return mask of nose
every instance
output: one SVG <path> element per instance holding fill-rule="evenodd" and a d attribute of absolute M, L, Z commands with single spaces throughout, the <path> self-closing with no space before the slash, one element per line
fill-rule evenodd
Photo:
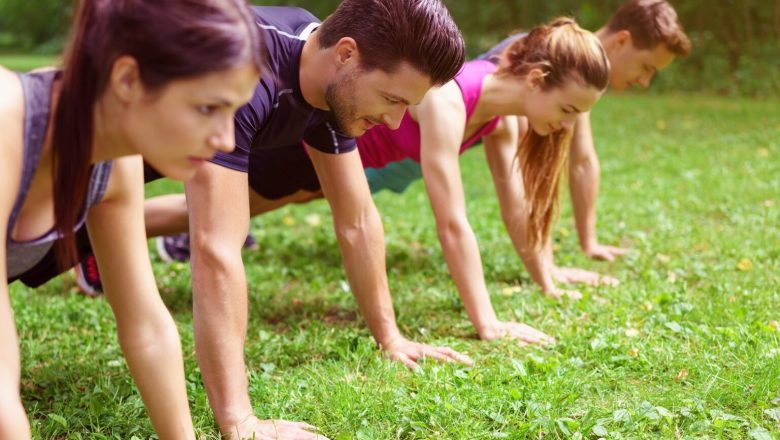
<path fill-rule="evenodd" d="M 231 152 L 235 148 L 234 125 L 233 117 L 231 116 L 221 119 L 215 133 L 208 138 L 209 146 L 214 149 L 221 152 L 227 153 Z"/>
<path fill-rule="evenodd" d="M 638 81 L 640 85 L 644 88 L 649 88 L 653 75 L 652 73 L 647 73 L 647 74 L 640 77 Z"/>
<path fill-rule="evenodd" d="M 382 115 L 382 122 L 391 129 L 395 130 L 399 128 L 403 117 L 406 111 L 407 107 L 405 106 L 397 106 L 399 107 L 392 110 L 394 111 L 387 112 Z"/>

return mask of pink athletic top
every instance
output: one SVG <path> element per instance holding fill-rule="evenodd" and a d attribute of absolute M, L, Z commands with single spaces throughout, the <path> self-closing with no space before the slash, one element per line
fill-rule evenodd
<path fill-rule="evenodd" d="M 420 163 L 421 138 L 419 124 L 406 112 L 398 129 L 394 131 L 383 125 L 376 126 L 358 138 L 358 148 L 364 168 L 381 168 L 389 163 L 410 158 Z M 481 94 L 484 77 L 494 72 L 498 68 L 495 64 L 482 60 L 466 62 L 458 75 L 454 78 L 461 90 L 466 110 L 466 123 L 470 120 L 474 112 Z M 459 155 L 472 146 L 484 136 L 494 131 L 501 117 L 496 117 L 481 128 L 472 136 L 461 144 Z"/>

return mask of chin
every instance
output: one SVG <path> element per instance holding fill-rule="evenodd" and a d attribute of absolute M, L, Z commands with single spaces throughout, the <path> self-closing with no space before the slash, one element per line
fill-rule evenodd
<path fill-rule="evenodd" d="M 536 129 L 538 128 L 531 127 L 532 131 L 536 134 L 540 136 L 546 136 L 550 134 L 550 131 L 546 129 L 542 130 Z"/>
<path fill-rule="evenodd" d="M 154 164 L 149 164 L 162 175 L 165 177 L 173 180 L 182 181 L 188 180 L 194 177 L 199 167 L 195 166 L 188 162 L 185 165 L 177 166 L 169 164 L 166 166 L 159 167 Z"/>
<path fill-rule="evenodd" d="M 354 124 L 350 126 L 346 128 L 345 128 L 342 134 L 346 135 L 346 136 L 354 138 L 363 135 L 367 130 L 359 124 Z"/>
<path fill-rule="evenodd" d="M 614 90 L 618 91 L 622 91 L 627 89 L 629 85 L 627 82 L 623 82 L 618 84 L 619 83 L 612 84 L 614 83 L 610 83 L 610 87 Z"/>

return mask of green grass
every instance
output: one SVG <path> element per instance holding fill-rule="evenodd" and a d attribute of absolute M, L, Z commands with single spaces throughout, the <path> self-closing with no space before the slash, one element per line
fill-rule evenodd
<path fill-rule="evenodd" d="M 409 337 L 466 351 L 478 362 L 472 369 L 428 362 L 419 374 L 381 359 L 349 293 L 343 289 L 345 279 L 326 204 L 319 202 L 287 209 L 254 220 L 251 226 L 262 249 L 244 254 L 250 286 L 250 318 L 246 354 L 251 380 L 250 391 L 258 416 L 309 421 L 333 439 L 646 438 L 700 438 L 767 439 L 780 437 L 780 295 L 780 120 L 777 103 L 701 97 L 643 97 L 616 95 L 606 97 L 592 115 L 603 172 L 598 226 L 602 241 L 632 246 L 634 253 L 613 263 L 587 261 L 578 250 L 568 202 L 554 231 L 559 263 L 611 273 L 623 282 L 618 288 L 586 288 L 581 302 L 556 303 L 543 298 L 529 280 L 504 231 L 481 147 L 463 157 L 470 218 L 480 243 L 492 298 L 500 318 L 521 320 L 556 336 L 560 342 L 551 349 L 520 347 L 510 342 L 478 342 L 446 271 L 422 185 L 417 183 L 403 196 L 380 194 L 376 200 L 385 221 L 390 279 L 400 326 Z M 69 275 L 33 292 L 17 284 L 10 288 L 23 351 L 23 398 L 37 438 L 147 438 L 154 436 L 115 339 L 113 319 L 106 302 L 78 296 Z M 153 255 L 162 294 L 179 324 L 183 340 L 190 397 L 197 430 L 207 438 L 217 438 L 193 351 L 189 266 L 163 264 Z M 503 295 L 508 286 L 521 286 L 520 294 Z M 149 194 L 170 189 L 158 184 Z"/>
<path fill-rule="evenodd" d="M 56 65 L 59 61 L 58 57 L 47 55 L 19 54 L 0 54 L 0 65 L 9 69 L 22 72 L 30 70 L 39 67 Z"/>

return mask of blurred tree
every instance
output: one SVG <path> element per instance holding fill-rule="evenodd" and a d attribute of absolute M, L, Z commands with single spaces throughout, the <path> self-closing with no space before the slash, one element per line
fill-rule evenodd
<path fill-rule="evenodd" d="M 694 51 L 690 58 L 675 63 L 661 75 L 653 89 L 660 91 L 677 90 L 699 91 L 703 90 L 729 94 L 769 95 L 780 96 L 780 0 L 723 0 L 716 2 L 705 0 L 670 0 L 677 10 L 694 44 Z M 585 29 L 595 30 L 601 27 L 624 0 L 443 0 L 463 31 L 470 57 L 478 55 L 514 31 L 528 28 L 561 15 L 574 16 Z M 61 49 L 75 0 L 0 0 L 0 50 L 31 51 L 54 53 Z M 340 0 L 251 0 L 253 4 L 299 6 L 307 9 L 323 19 L 336 8 Z"/>
<path fill-rule="evenodd" d="M 6 36 L 5 45 L 12 45 L 15 49 L 28 51 L 38 49 L 51 52 L 57 52 L 61 47 L 71 15 L 71 11 L 73 2 L 69 0 L 0 0 L 0 33 Z"/>

